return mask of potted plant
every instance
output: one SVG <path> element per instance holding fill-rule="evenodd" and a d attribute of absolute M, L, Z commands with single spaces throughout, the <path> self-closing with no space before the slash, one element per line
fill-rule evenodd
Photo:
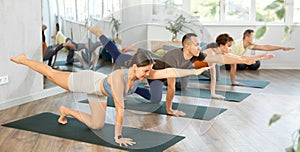
<path fill-rule="evenodd" d="M 184 25 L 185 24 L 190 22 L 187 22 L 185 17 L 182 14 L 179 16 L 174 20 L 168 21 L 168 26 L 167 24 L 166 29 L 170 31 L 172 34 L 172 40 L 173 42 L 176 41 L 178 33 L 179 32 L 181 31 Z"/>
<path fill-rule="evenodd" d="M 121 40 L 120 41 L 119 36 L 120 24 L 121 26 L 120 20 L 119 20 L 113 16 L 112 12 L 111 14 L 111 18 L 110 23 L 112 25 L 111 30 L 113 40 L 119 43 Z"/>

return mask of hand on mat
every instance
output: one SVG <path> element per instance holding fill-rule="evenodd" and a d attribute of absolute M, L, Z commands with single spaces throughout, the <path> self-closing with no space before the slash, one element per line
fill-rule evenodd
<path fill-rule="evenodd" d="M 117 139 L 114 141 L 120 145 L 118 146 L 122 146 L 123 145 L 127 147 L 129 145 L 131 146 L 137 143 L 135 142 L 133 142 L 131 138 L 125 138 L 121 137 L 123 138 Z"/>
<path fill-rule="evenodd" d="M 175 110 L 171 109 L 173 110 L 168 110 L 167 112 L 169 115 L 178 116 L 176 117 L 181 116 L 185 116 L 186 115 L 183 111 L 177 110 Z"/>
<path fill-rule="evenodd" d="M 211 68 L 209 67 L 203 67 L 205 68 L 196 69 L 196 75 L 200 75 L 201 74 L 205 71 Z"/>
<path fill-rule="evenodd" d="M 236 83 L 232 83 L 232 86 L 244 86 L 244 84 L 239 82 L 234 82 Z"/>
<path fill-rule="evenodd" d="M 216 94 L 212 94 L 211 97 L 214 98 L 221 99 L 225 99 L 225 97 L 221 95 Z"/>

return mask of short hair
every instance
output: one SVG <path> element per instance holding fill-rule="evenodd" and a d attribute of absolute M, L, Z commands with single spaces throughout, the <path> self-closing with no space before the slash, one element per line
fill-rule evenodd
<path fill-rule="evenodd" d="M 216 43 L 219 45 L 217 46 L 224 45 L 228 42 L 233 41 L 233 38 L 228 35 L 230 34 L 225 33 L 223 34 L 218 35 L 217 39 L 216 37 Z"/>
<path fill-rule="evenodd" d="M 136 67 L 141 67 L 146 66 L 152 64 L 156 63 L 155 62 L 151 56 L 149 52 L 149 51 L 141 49 L 139 49 L 131 58 L 131 59 L 126 62 L 125 65 L 125 66 L 129 68 L 130 67 L 134 65 L 135 64 L 138 66 Z"/>
<path fill-rule="evenodd" d="M 250 36 L 252 32 L 253 34 L 254 32 L 254 30 L 250 29 L 248 29 L 244 31 L 243 35 L 243 39 L 245 39 L 246 36 Z"/>
<path fill-rule="evenodd" d="M 214 42 L 207 44 L 206 49 L 213 48 L 217 48 L 218 46 L 218 44 Z"/>
<path fill-rule="evenodd" d="M 199 37 L 194 33 L 188 33 L 184 35 L 182 39 L 182 45 L 187 41 L 185 40 L 190 40 L 191 37 Z"/>

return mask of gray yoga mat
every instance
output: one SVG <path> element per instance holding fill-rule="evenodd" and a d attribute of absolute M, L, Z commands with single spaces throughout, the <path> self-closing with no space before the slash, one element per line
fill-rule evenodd
<path fill-rule="evenodd" d="M 244 84 L 245 85 L 241 87 L 245 87 L 260 88 L 262 89 L 266 87 L 270 82 L 269 81 L 257 80 L 249 80 L 237 79 L 235 80 Z M 193 82 L 197 82 L 206 84 L 210 84 L 210 79 L 207 77 L 200 75 L 200 76 L 196 77 L 198 76 L 190 76 L 190 81 Z M 217 84 L 222 85 L 227 85 L 231 86 L 232 85 L 230 79 L 228 78 L 219 78 L 219 81 L 218 79 Z"/>
<path fill-rule="evenodd" d="M 226 109 L 220 108 L 211 107 L 199 106 L 187 104 L 179 103 L 174 103 L 173 101 L 172 107 L 173 109 L 180 110 L 186 113 L 185 118 L 190 118 L 202 120 L 210 120 L 214 118 L 225 111 L 226 111 Z M 149 101 L 145 99 L 142 98 L 126 97 L 125 105 L 125 109 L 141 111 L 167 115 L 166 108 L 166 104 L 167 103 L 163 102 L 159 104 L 155 104 L 149 103 Z M 107 106 L 111 107 L 115 107 L 113 98 L 109 97 L 107 100 Z M 83 100 L 78 102 L 82 103 L 88 103 L 88 101 L 86 100 Z"/>
<path fill-rule="evenodd" d="M 73 118 L 68 118 L 68 122 L 66 125 L 62 125 L 57 122 L 59 116 L 55 114 L 51 113 L 43 113 L 36 115 L 32 116 L 12 122 L 4 124 L 2 126 L 14 128 L 23 130 L 30 131 L 53 136 L 89 143 L 114 148 L 131 151 L 141 151 L 143 152 L 162 151 L 166 149 L 180 141 L 186 137 L 174 135 L 156 132 L 127 127 L 123 127 L 122 133 L 124 137 L 128 137 L 133 139 L 136 143 L 135 145 L 126 147 L 124 146 L 120 147 L 119 145 L 114 142 L 114 125 L 110 124 L 105 124 L 104 128 L 100 130 L 96 131 L 90 129 L 85 125 Z"/>
<path fill-rule="evenodd" d="M 211 98 L 211 94 L 210 90 L 206 89 L 194 88 L 186 88 L 183 90 L 176 90 L 175 95 L 182 96 L 186 96 L 202 98 L 210 99 Z M 234 92 L 224 91 L 220 91 L 216 90 L 216 94 L 219 94 L 225 96 L 225 99 L 223 100 L 235 102 L 240 102 L 244 100 L 246 98 L 252 94 L 248 93 Z M 166 93 L 166 90 L 164 90 L 164 93 Z"/>
<path fill-rule="evenodd" d="M 80 68 L 81 68 L 81 66 L 79 62 L 69 63 L 68 63 L 65 61 L 56 61 L 54 64 L 54 66 L 74 66 Z"/>

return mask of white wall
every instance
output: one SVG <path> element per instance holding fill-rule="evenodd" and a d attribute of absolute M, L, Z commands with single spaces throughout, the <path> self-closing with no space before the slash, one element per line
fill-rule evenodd
<path fill-rule="evenodd" d="M 0 109 L 6 108 L 2 106 L 5 105 L 9 106 L 12 104 L 8 103 L 18 99 L 28 97 L 43 91 L 43 76 L 24 66 L 13 63 L 8 59 L 12 56 L 15 56 L 23 53 L 27 54 L 28 58 L 33 59 L 38 61 L 42 61 L 41 40 L 41 24 L 42 26 L 41 17 L 41 0 L 28 0 L 24 1 L 16 0 L 0 0 L 0 7 L 1 5 L 0 14 L 1 14 L 0 21 L 0 62 L 1 60 L 0 69 L 0 76 L 8 75 L 9 79 L 9 84 L 0 85 Z"/>

